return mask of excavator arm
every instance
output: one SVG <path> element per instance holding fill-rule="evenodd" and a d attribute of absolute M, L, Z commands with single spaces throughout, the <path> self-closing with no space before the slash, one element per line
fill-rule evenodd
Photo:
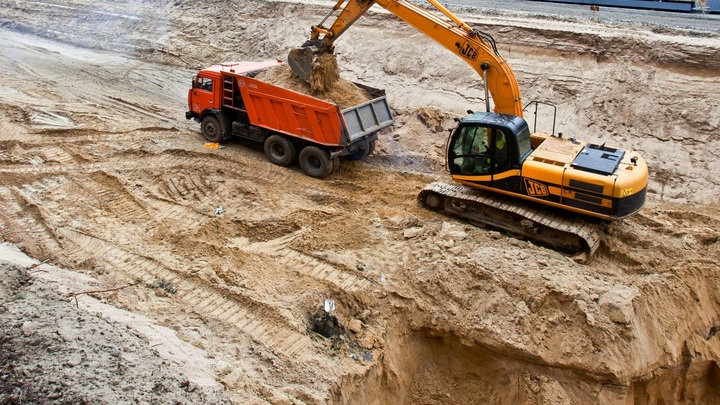
<path fill-rule="evenodd" d="M 447 17 L 449 21 L 414 4 L 404 0 L 339 0 L 321 23 L 312 27 L 311 38 L 303 47 L 290 52 L 289 63 L 295 73 L 308 81 L 312 70 L 314 56 L 324 53 L 332 53 L 334 42 L 375 3 L 379 5 L 429 37 L 466 62 L 483 77 L 486 90 L 492 98 L 495 112 L 523 117 L 523 111 L 519 87 L 513 71 L 499 53 L 491 36 L 469 26 L 447 9 L 435 0 L 427 0 L 430 4 Z M 341 8 L 343 9 L 329 28 L 322 26 L 333 13 Z"/>

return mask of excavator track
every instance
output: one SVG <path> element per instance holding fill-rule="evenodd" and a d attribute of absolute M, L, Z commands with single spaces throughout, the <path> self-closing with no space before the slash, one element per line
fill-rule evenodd
<path fill-rule="evenodd" d="M 462 185 L 436 181 L 425 187 L 418 196 L 418 201 L 425 208 L 463 219 L 475 225 L 492 227 L 536 242 L 576 256 L 581 260 L 590 258 L 600 246 L 603 224 L 590 222 L 580 217 L 570 214 L 562 215 L 540 205 Z"/>

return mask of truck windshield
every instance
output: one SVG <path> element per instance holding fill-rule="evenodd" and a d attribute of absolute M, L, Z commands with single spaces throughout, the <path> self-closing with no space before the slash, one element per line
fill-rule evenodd
<path fill-rule="evenodd" d="M 212 79 L 199 76 L 198 76 L 195 83 L 195 87 L 209 92 L 212 92 L 212 83 L 213 83 Z"/>

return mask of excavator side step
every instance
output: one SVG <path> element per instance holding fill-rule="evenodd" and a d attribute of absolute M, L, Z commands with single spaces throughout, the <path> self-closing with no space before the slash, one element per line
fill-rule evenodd
<path fill-rule="evenodd" d="M 430 184 L 421 191 L 418 197 L 419 202 L 426 208 L 458 217 L 478 226 L 489 226 L 551 247 L 570 254 L 584 254 L 589 257 L 599 248 L 601 240 L 601 224 L 587 222 L 573 214 L 564 216 L 545 207 L 521 200 L 457 184 L 451 184 L 439 181 Z"/>

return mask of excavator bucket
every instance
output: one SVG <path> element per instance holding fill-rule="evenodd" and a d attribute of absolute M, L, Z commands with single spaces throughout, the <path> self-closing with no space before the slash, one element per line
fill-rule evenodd
<path fill-rule="evenodd" d="M 313 91 L 322 93 L 331 90 L 333 86 L 340 78 L 340 71 L 337 63 L 337 59 L 331 50 L 316 46 L 308 42 L 302 47 L 294 49 L 288 54 L 288 64 L 298 77 L 308 83 Z"/>
<path fill-rule="evenodd" d="M 309 82 L 311 78 L 312 72 L 313 59 L 316 57 L 316 48 L 307 46 L 305 47 L 297 48 L 290 51 L 288 58 L 288 63 L 292 70 L 304 81 Z"/>

